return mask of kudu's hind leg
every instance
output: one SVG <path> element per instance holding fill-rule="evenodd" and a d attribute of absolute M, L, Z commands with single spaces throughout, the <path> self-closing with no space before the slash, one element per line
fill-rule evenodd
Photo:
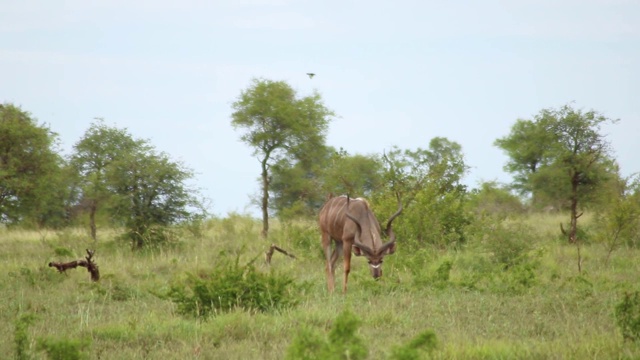
<path fill-rule="evenodd" d="M 331 239 L 328 234 L 323 232 L 322 235 L 322 244 L 325 256 L 326 264 L 326 273 L 328 290 L 332 293 L 334 290 L 334 266 L 332 266 L 333 260 L 332 262 L 333 255 L 331 251 Z"/>
<path fill-rule="evenodd" d="M 343 251 L 343 246 L 342 242 L 336 241 L 335 243 L 335 247 L 332 253 L 331 258 L 331 262 L 332 276 L 334 279 L 335 275 L 335 269 L 338 258 L 342 255 Z"/>
<path fill-rule="evenodd" d="M 347 286 L 348 278 L 350 271 L 351 252 L 352 253 L 351 247 L 352 247 L 351 243 L 345 242 L 343 242 L 343 246 L 344 250 L 343 252 L 344 264 L 344 269 L 343 290 L 343 294 L 346 294 L 347 290 Z"/>

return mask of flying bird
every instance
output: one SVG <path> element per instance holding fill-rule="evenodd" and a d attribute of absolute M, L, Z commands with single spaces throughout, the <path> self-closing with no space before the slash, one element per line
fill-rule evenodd
<path fill-rule="evenodd" d="M 307 73 L 307 74 L 311 80 L 315 75 L 315 73 Z"/>

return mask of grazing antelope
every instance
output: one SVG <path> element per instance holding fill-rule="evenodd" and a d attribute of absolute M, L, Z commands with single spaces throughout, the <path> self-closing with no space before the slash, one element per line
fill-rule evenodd
<path fill-rule="evenodd" d="M 343 253 L 344 261 L 344 268 L 343 291 L 346 295 L 348 276 L 350 271 L 351 251 L 357 256 L 364 255 L 368 261 L 372 276 L 378 278 L 383 275 L 381 266 L 385 255 L 394 253 L 396 247 L 395 236 L 392 230 L 392 222 L 402 211 L 402 205 L 398 196 L 398 210 L 389 219 L 386 226 L 385 233 L 389 238 L 389 242 L 383 243 L 381 239 L 381 229 L 380 225 L 365 199 L 360 198 L 352 199 L 347 195 L 330 198 L 323 206 L 319 214 L 319 224 L 322 234 L 322 244 L 326 260 L 326 269 L 327 283 L 329 292 L 334 292 L 335 265 L 339 256 Z M 335 244 L 335 249 L 331 250 L 332 240 Z"/>

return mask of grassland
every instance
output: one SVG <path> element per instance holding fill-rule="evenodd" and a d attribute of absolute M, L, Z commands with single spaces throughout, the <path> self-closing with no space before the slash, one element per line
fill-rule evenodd
<path fill-rule="evenodd" d="M 510 222 L 509 231 L 487 229 L 476 233 L 461 250 L 399 245 L 396 254 L 385 259 L 383 279 L 372 281 L 364 259 L 354 257 L 348 295 L 327 293 L 318 233 L 313 222 L 290 225 L 275 224 L 269 243 L 259 238 L 259 223 L 241 216 L 208 221 L 198 236 L 185 233 L 178 244 L 149 251 L 134 252 L 117 238 L 115 231 L 101 232 L 97 243 L 89 242 L 84 231 L 78 229 L 59 232 L 0 230 L 0 358 L 13 358 L 15 353 L 15 325 L 21 315 L 32 314 L 35 318 L 27 330 L 26 350 L 32 358 L 46 358 L 37 348 L 38 339 L 85 339 L 91 342 L 86 352 L 91 359 L 283 359 L 293 339 L 304 329 L 324 334 L 330 330 L 338 314 L 347 308 L 362 321 L 357 333 L 366 342 L 370 359 L 387 359 L 391 349 L 429 328 L 437 335 L 439 345 L 429 356 L 440 359 L 640 359 L 640 346 L 623 340 L 614 318 L 614 308 L 626 291 L 640 290 L 640 250 L 618 248 L 606 262 L 606 245 L 595 243 L 582 245 L 583 272 L 578 274 L 576 248 L 557 239 L 557 216 L 532 216 Z M 300 305 L 275 312 L 260 313 L 237 310 L 201 319 L 178 314 L 174 303 L 162 295 L 187 273 L 211 270 L 218 261 L 237 256 L 242 264 L 256 259 L 257 270 L 287 275 L 306 285 L 298 294 Z M 69 270 L 65 276 L 48 267 L 47 262 L 83 258 L 85 248 L 94 248 L 102 278 L 93 284 L 84 268 Z M 296 254 L 296 260 L 275 254 L 270 267 L 261 258 L 272 241 Z"/>

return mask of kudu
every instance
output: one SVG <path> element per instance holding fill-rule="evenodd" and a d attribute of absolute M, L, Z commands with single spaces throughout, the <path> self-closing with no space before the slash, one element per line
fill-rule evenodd
<path fill-rule="evenodd" d="M 322 235 L 322 244 L 326 260 L 326 271 L 328 290 L 334 292 L 335 265 L 339 256 L 343 253 L 344 261 L 343 293 L 346 293 L 348 277 L 350 271 L 351 255 L 352 250 L 356 256 L 364 255 L 368 261 L 372 276 L 376 279 L 383 275 L 381 266 L 385 255 L 394 253 L 396 247 L 395 236 L 392 229 L 392 222 L 402 211 L 402 204 L 398 196 L 398 210 L 389 219 L 386 226 L 385 233 L 389 238 L 388 242 L 382 243 L 380 225 L 370 208 L 366 200 L 360 198 L 352 199 L 347 195 L 330 198 L 319 212 L 319 224 Z M 332 252 L 331 245 L 333 239 L 335 246 Z"/>

